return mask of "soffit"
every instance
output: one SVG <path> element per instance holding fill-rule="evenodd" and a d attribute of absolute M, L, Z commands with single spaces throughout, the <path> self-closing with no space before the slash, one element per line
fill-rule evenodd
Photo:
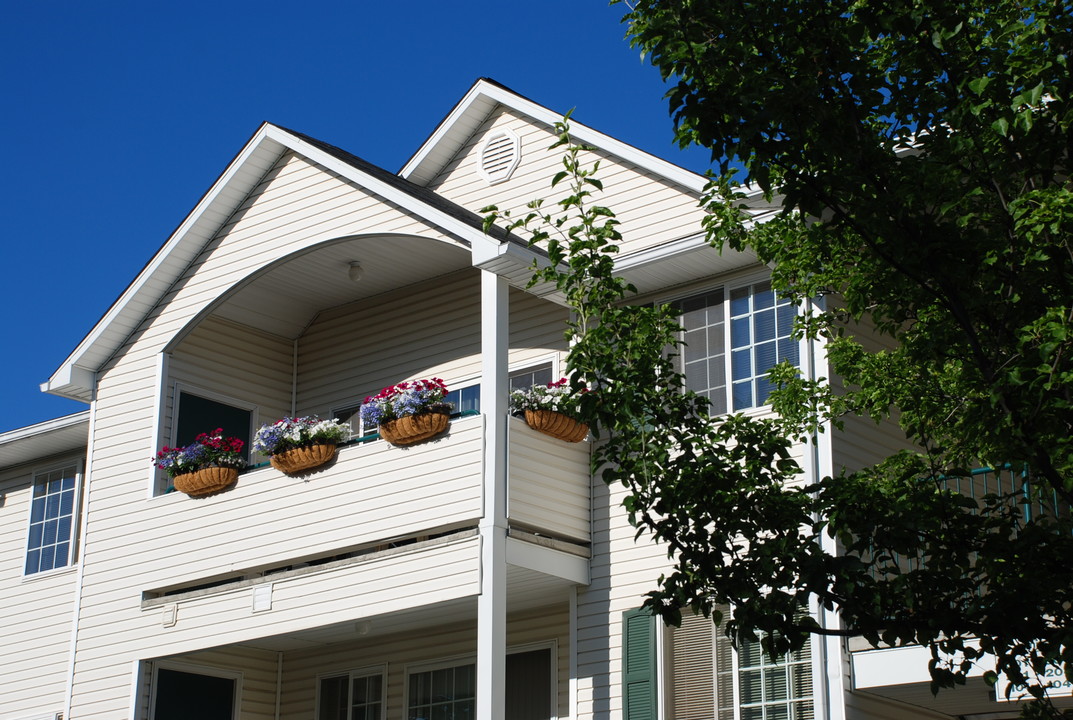
<path fill-rule="evenodd" d="M 0 470 L 52 457 L 86 449 L 88 440 L 89 410 L 0 434 Z"/>
<path fill-rule="evenodd" d="M 472 266 L 469 251 L 443 242 L 416 237 L 395 235 L 352 238 L 320 246 L 271 267 L 230 294 L 212 310 L 213 315 L 290 339 L 299 337 L 319 311 L 381 294 L 396 288 L 417 283 Z M 355 283 L 348 276 L 351 261 L 360 262 L 364 275 Z"/>
<path fill-rule="evenodd" d="M 260 638 L 240 643 L 244 646 L 278 652 L 307 650 L 345 642 L 363 642 L 369 639 L 403 633 L 410 635 L 421 630 L 439 627 L 462 626 L 477 623 L 477 595 L 404 611 L 391 611 L 381 614 L 361 612 L 370 608 L 355 608 L 355 619 L 306 630 Z M 568 593 L 571 583 L 533 571 L 508 565 L 507 578 L 507 609 L 510 614 L 529 611 L 544 607 L 562 605 L 568 602 Z"/>

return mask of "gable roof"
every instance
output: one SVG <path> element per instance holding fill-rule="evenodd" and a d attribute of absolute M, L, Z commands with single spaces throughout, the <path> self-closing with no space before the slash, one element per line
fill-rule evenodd
<path fill-rule="evenodd" d="M 263 123 L 165 243 L 87 335 L 40 389 L 44 391 L 85 402 L 92 401 L 96 372 L 111 358 L 204 247 L 215 235 L 284 152 L 293 151 L 394 204 L 433 223 L 471 249 L 474 265 L 505 275 L 515 283 L 528 278 L 532 261 L 538 257 L 523 241 L 496 227 L 486 236 L 480 216 L 442 198 L 432 192 L 331 145 L 270 123 Z"/>
<path fill-rule="evenodd" d="M 428 185 L 453 158 L 486 118 L 501 104 L 550 126 L 562 120 L 563 115 L 532 101 L 489 78 L 480 78 L 475 83 L 401 169 L 399 175 L 418 185 Z M 571 119 L 569 132 L 575 140 L 601 149 L 697 194 L 702 192 L 707 182 L 705 177 L 662 159 Z"/>

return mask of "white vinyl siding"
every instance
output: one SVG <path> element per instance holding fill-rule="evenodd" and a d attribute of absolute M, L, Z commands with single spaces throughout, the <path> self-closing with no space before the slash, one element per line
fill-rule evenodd
<path fill-rule="evenodd" d="M 840 418 L 844 429 L 832 431 L 830 439 L 833 458 L 833 470 L 836 474 L 844 468 L 850 471 L 856 471 L 904 449 L 913 447 L 895 419 L 887 418 L 877 423 L 867 416 L 847 415 Z M 876 352 L 894 348 L 894 342 L 890 337 L 878 335 L 868 320 L 848 323 L 847 331 L 860 341 L 867 351 Z M 821 372 L 831 379 L 831 384 L 836 393 L 841 392 L 844 386 L 842 378 L 829 371 Z"/>
<path fill-rule="evenodd" d="M 509 424 L 508 491 L 508 514 L 511 524 L 570 540 L 587 542 L 591 539 L 590 526 L 590 489 L 589 460 L 590 444 L 586 441 L 578 443 L 567 443 L 530 429 L 521 418 L 511 418 Z"/>
<path fill-rule="evenodd" d="M 433 377 L 444 379 L 450 391 L 480 381 L 480 299 L 479 272 L 468 269 L 419 286 L 404 289 L 320 313 L 298 342 L 297 405 L 299 414 L 316 413 L 326 416 L 335 408 L 359 404 L 367 396 L 374 395 L 384 387 L 406 380 Z M 512 366 L 546 360 L 549 354 L 566 351 L 563 326 L 567 312 L 561 307 L 513 289 L 509 293 L 511 330 L 509 358 Z"/>
<path fill-rule="evenodd" d="M 559 188 L 550 188 L 551 178 L 562 169 L 563 148 L 548 149 L 555 138 L 552 128 L 506 108 L 501 108 L 490 116 L 429 185 L 432 190 L 475 212 L 493 203 L 501 210 L 525 212 L 527 203 L 536 198 L 556 198 Z M 597 195 L 597 202 L 615 210 L 625 240 L 620 245 L 623 254 L 700 233 L 704 211 L 698 207 L 699 197 L 646 171 L 602 151 L 582 154 L 586 163 L 600 161 L 599 178 L 606 189 Z M 484 139 L 491 134 L 506 129 L 513 131 L 521 141 L 521 161 L 509 180 L 490 186 L 478 171 Z"/>
<path fill-rule="evenodd" d="M 158 303 L 98 375 L 93 464 L 94 482 L 88 494 L 89 511 L 94 519 L 88 530 L 81 634 L 77 649 L 72 716 L 87 717 L 127 715 L 131 665 L 162 632 L 160 611 L 145 616 L 136 606 L 141 590 L 186 579 L 228 573 L 232 568 L 314 553 L 371 536 L 396 520 L 381 499 L 365 505 L 372 509 L 359 535 L 354 536 L 355 512 L 339 498 L 386 482 L 390 486 L 398 471 L 422 454 L 401 451 L 363 480 L 327 472 L 306 485 L 268 470 L 243 475 L 234 490 L 207 502 L 171 495 L 145 502 L 150 457 L 160 445 L 154 429 L 167 413 L 158 404 L 159 356 L 196 317 L 243 280 L 272 262 L 321 242 L 350 235 L 403 233 L 458 246 L 440 230 L 297 156 L 285 155 Z M 453 473 L 445 488 L 449 499 L 443 510 L 421 512 L 404 521 L 418 524 L 479 515 L 480 428 L 472 433 L 451 433 L 463 457 L 448 460 Z M 185 650 L 223 642 L 220 624 L 210 623 L 192 629 L 178 646 Z M 431 481 L 422 473 L 409 473 L 416 487 L 395 497 L 393 503 L 420 503 Z M 262 413 L 281 416 L 289 411 L 289 385 Z M 424 473 L 443 473 L 445 462 L 425 463 Z M 301 513 L 294 512 L 296 488 L 302 488 Z M 262 531 L 274 538 L 260 545 Z M 259 358 L 247 356 L 245 360 L 255 367 Z M 241 624 L 223 624 L 239 633 Z M 249 613 L 249 601 L 242 603 L 242 613 Z M 335 463 L 336 473 L 347 463 Z"/>
<path fill-rule="evenodd" d="M 405 718 L 407 669 L 419 671 L 433 663 L 438 665 L 471 662 L 476 642 L 476 622 L 472 618 L 474 606 L 468 619 L 446 622 L 424 616 L 415 620 L 419 625 L 410 630 L 387 635 L 376 635 L 377 619 L 369 621 L 374 633 L 362 638 L 349 629 L 350 637 L 340 634 L 334 642 L 303 650 L 287 651 L 285 655 L 282 695 L 281 720 L 306 720 L 312 715 L 318 678 L 351 669 L 380 666 L 385 669 L 386 718 Z M 507 648 L 521 648 L 553 642 L 556 649 L 556 713 L 559 718 L 568 717 L 569 659 L 569 626 L 567 606 L 562 604 L 507 616 Z"/>
<path fill-rule="evenodd" d="M 365 396 L 374 395 L 384 387 L 406 380 L 440 376 L 452 390 L 456 381 L 480 375 L 480 307 L 479 272 L 469 269 L 423 286 L 394 291 L 385 295 L 322 312 L 299 340 L 297 397 L 299 413 L 328 413 L 331 409 L 349 401 L 359 403 Z"/>
<path fill-rule="evenodd" d="M 20 718 L 51 714 L 63 711 L 74 609 L 76 574 L 74 567 L 24 577 L 29 517 L 35 468 L 24 466 L 0 471 L 0 513 L 10 521 L 0 522 L 0 586 L 0 646 L 4 662 L 4 676 L 0 686 L 0 718 Z M 59 468 L 81 465 L 80 457 L 59 457 L 45 467 Z"/>

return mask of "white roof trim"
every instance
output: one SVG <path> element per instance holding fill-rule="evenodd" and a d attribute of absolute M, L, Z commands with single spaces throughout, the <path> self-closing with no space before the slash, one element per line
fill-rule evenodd
<path fill-rule="evenodd" d="M 21 441 L 30 438 L 47 434 L 82 424 L 88 423 L 90 411 L 87 410 L 8 431 L 0 434 L 0 445 Z"/>
<path fill-rule="evenodd" d="M 264 123 L 141 272 L 56 371 L 41 387 L 43 391 L 86 402 L 92 401 L 96 372 L 116 351 L 183 272 L 196 254 L 230 217 L 267 170 L 286 149 L 292 150 L 354 182 L 404 209 L 419 215 L 450 233 L 469 241 L 472 249 L 491 253 L 501 244 L 477 228 L 349 164 L 279 127 Z"/>
<path fill-rule="evenodd" d="M 443 143 L 460 147 L 476 127 L 489 113 L 494 104 L 500 104 L 552 126 L 562 119 L 562 115 L 518 95 L 486 79 L 479 79 L 398 174 L 418 184 L 425 185 L 442 169 L 432 158 L 433 151 Z M 706 185 L 706 178 L 586 126 L 572 119 L 570 125 L 572 137 L 579 141 L 597 147 L 694 192 L 699 194 Z"/>

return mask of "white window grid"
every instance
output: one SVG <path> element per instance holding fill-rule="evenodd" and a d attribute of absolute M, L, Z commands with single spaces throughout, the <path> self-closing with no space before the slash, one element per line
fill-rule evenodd
<path fill-rule="evenodd" d="M 78 498 L 78 464 L 72 464 L 59 468 L 35 473 L 33 481 L 24 571 L 25 576 L 69 566 L 74 556 Z"/>
<path fill-rule="evenodd" d="M 687 387 L 710 401 L 713 415 L 764 406 L 773 387 L 766 376 L 773 366 L 784 360 L 800 366 L 800 341 L 792 337 L 793 321 L 798 311 L 788 298 L 780 297 L 773 291 L 769 279 L 714 287 L 707 291 L 691 295 L 675 302 L 681 311 L 680 320 L 683 327 L 680 365 L 686 377 Z"/>

